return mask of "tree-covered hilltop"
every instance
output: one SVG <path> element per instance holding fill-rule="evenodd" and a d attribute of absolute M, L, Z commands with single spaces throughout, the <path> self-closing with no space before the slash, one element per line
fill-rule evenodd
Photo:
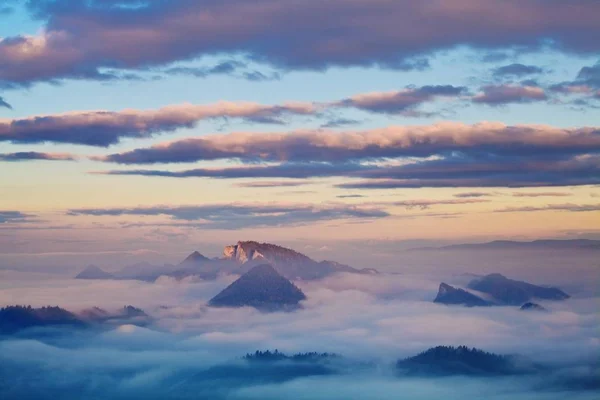
<path fill-rule="evenodd" d="M 286 360 L 298 362 L 304 362 L 319 361 L 339 357 L 337 354 L 324 352 L 325 353 L 312 352 L 298 353 L 291 355 L 287 355 L 276 349 L 273 351 L 268 350 L 264 351 L 257 350 L 253 353 L 247 353 L 243 358 L 244 360 L 251 361 L 262 361 L 266 362 Z"/>
<path fill-rule="evenodd" d="M 400 360 L 396 364 L 398 369 L 415 374 L 437 374 L 450 375 L 454 374 L 475 375 L 501 375 L 510 374 L 518 372 L 515 368 L 512 357 L 488 352 L 479 349 L 462 346 L 455 347 L 451 346 L 439 346 L 429 349 L 415 356 Z"/>
<path fill-rule="evenodd" d="M 74 314 L 66 310 L 56 306 L 47 306 L 39 308 L 34 308 L 30 305 L 26 306 L 15 305 L 17 306 L 7 306 L 0 309 L 0 334 L 12 334 L 24 329 L 40 327 L 58 326 L 81 327 L 87 325 Z"/>

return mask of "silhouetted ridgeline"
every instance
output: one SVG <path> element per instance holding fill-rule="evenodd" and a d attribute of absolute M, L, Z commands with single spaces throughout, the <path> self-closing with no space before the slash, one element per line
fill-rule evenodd
<path fill-rule="evenodd" d="M 24 329 L 32 328 L 58 326 L 77 328 L 83 327 L 87 325 L 74 314 L 66 310 L 56 306 L 50 306 L 38 308 L 34 308 L 30 306 L 8 306 L 0 309 L 0 334 L 12 334 Z"/>
<path fill-rule="evenodd" d="M 244 356 L 243 359 L 249 361 L 269 362 L 287 360 L 297 362 L 307 362 L 320 361 L 340 357 L 334 353 L 321 353 L 315 352 L 297 353 L 290 356 L 275 349 L 274 351 L 267 350 L 265 351 L 257 351 L 253 353 L 249 353 Z"/>

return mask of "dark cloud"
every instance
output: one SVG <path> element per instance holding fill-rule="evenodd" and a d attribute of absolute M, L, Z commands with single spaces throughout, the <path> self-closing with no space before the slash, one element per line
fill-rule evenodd
<path fill-rule="evenodd" d="M 527 156 L 518 158 L 512 157 L 494 157 L 490 159 L 473 158 L 458 156 L 452 156 L 436 160 L 427 160 L 405 165 L 361 171 L 351 175 L 369 179 L 362 181 L 345 183 L 337 186 L 342 188 L 353 189 L 381 189 L 431 187 L 532 187 L 554 186 L 587 185 L 600 183 L 600 160 L 599 156 L 555 158 L 544 156 L 539 157 Z"/>
<path fill-rule="evenodd" d="M 7 108 L 12 110 L 12 106 L 7 102 L 0 96 L 0 108 Z"/>
<path fill-rule="evenodd" d="M 485 203 L 491 201 L 484 199 L 451 199 L 447 200 L 410 200 L 394 202 L 393 204 L 397 206 L 401 206 L 407 209 L 411 209 L 418 208 L 422 210 L 427 209 L 433 206 L 444 205 L 459 205 L 479 203 Z"/>
<path fill-rule="evenodd" d="M 32 215 L 21 213 L 23 212 L 8 210 L 0 210 L 0 224 L 8 223 L 25 222 L 29 220 L 32 216 Z"/>
<path fill-rule="evenodd" d="M 500 85 L 489 85 L 483 87 L 481 93 L 473 97 L 472 101 L 475 103 L 480 103 L 494 106 L 515 103 L 528 103 L 547 100 L 547 96 L 545 92 L 542 88 L 535 86 Z"/>
<path fill-rule="evenodd" d="M 202 120 L 216 118 L 239 118 L 252 122 L 275 123 L 287 115 L 305 115 L 315 113 L 314 105 L 305 103 L 294 103 L 270 106 L 243 102 L 238 103 L 228 102 L 221 102 L 210 105 L 201 105 L 183 104 L 169 106 L 154 110 L 134 110 L 130 109 L 117 112 L 107 111 L 72 112 L 63 114 L 35 116 L 10 120 L 0 120 L 0 141 L 9 141 L 15 143 L 40 143 L 44 142 L 67 143 L 95 146 L 107 146 L 118 143 L 122 138 L 129 137 L 138 138 L 149 137 L 155 134 L 172 131 L 181 128 L 190 128 Z"/>
<path fill-rule="evenodd" d="M 279 181 L 258 181 L 254 182 L 250 182 L 240 183 L 235 186 L 249 188 L 267 188 L 276 187 L 274 188 L 281 187 L 295 187 L 305 185 L 308 183 L 301 180 L 301 182 Z"/>
<path fill-rule="evenodd" d="M 285 69 L 322 69 L 332 66 L 361 66 L 378 65 L 388 68 L 425 68 L 423 56 L 439 50 L 465 45 L 477 48 L 502 50 L 512 46 L 537 49 L 544 46 L 577 53 L 597 53 L 600 48 L 596 39 L 600 33 L 597 22 L 600 6 L 596 1 L 574 0 L 569 2 L 529 0 L 449 0 L 433 4 L 408 0 L 343 0 L 323 1 L 265 0 L 258 2 L 235 0 L 199 2 L 194 0 L 158 1 L 126 6 L 121 3 L 77 0 L 29 1 L 31 12 L 46 23 L 43 32 L 35 36 L 20 36 L 5 38 L 0 42 L 0 80 L 13 85 L 25 85 L 34 82 L 70 78 L 102 79 L 101 67 L 130 69 L 164 65 L 207 55 L 244 54 L 254 60 Z"/>
<path fill-rule="evenodd" d="M 366 196 L 359 194 L 349 194 L 345 195 L 341 195 L 335 196 L 338 198 L 361 198 L 366 197 Z"/>
<path fill-rule="evenodd" d="M 472 198 L 489 197 L 494 195 L 494 194 L 487 192 L 466 192 L 462 193 L 454 194 L 454 197 L 461 198 Z"/>
<path fill-rule="evenodd" d="M 360 131 L 337 132 L 322 130 L 281 133 L 234 133 L 226 135 L 215 135 L 183 140 L 101 157 L 97 160 L 125 164 L 179 163 L 207 160 L 234 159 L 246 162 L 268 161 L 279 162 L 305 162 L 316 161 L 330 163 L 403 157 L 426 157 L 454 152 L 470 154 L 517 155 L 523 156 L 533 154 L 581 154 L 600 151 L 600 131 L 595 128 L 566 129 L 535 125 L 508 126 L 500 123 L 485 122 L 472 125 L 457 123 L 441 123 L 424 126 L 391 126 L 386 128 Z"/>
<path fill-rule="evenodd" d="M 407 88 L 403 90 L 391 92 L 379 92 L 362 94 L 340 101 L 339 105 L 347 107 L 352 107 L 371 112 L 410 115 L 420 115 L 419 111 L 416 110 L 417 107 L 438 97 L 457 97 L 467 92 L 467 88 L 448 85 L 430 85 L 426 86 L 411 88 Z"/>
<path fill-rule="evenodd" d="M 503 66 L 493 69 L 493 75 L 499 77 L 521 77 L 534 74 L 539 74 L 545 71 L 541 67 L 530 65 L 526 65 L 518 63 L 514 63 L 507 65 Z"/>
<path fill-rule="evenodd" d="M 537 207 L 537 206 L 513 207 L 509 207 L 502 209 L 498 209 L 494 212 L 525 212 L 548 211 L 557 211 L 580 212 L 591 212 L 600 211 L 600 204 L 579 205 L 567 203 L 568 204 L 555 204 Z"/>
<path fill-rule="evenodd" d="M 77 157 L 73 155 L 69 154 L 53 153 L 31 152 L 18 152 L 14 153 L 0 153 L 0 161 L 8 162 L 29 161 L 37 160 L 58 161 L 73 161 L 77 159 Z"/>
<path fill-rule="evenodd" d="M 322 123 L 321 128 L 334 128 L 348 126 L 360 124 L 362 121 L 346 118 L 334 118 L 336 119 L 331 119 L 323 124 Z"/>
<path fill-rule="evenodd" d="M 67 214 L 73 216 L 85 215 L 98 216 L 120 216 L 124 215 L 143 216 L 156 216 L 161 215 L 168 216 L 175 220 L 190 221 L 199 221 L 198 226 L 204 229 L 237 229 L 270 226 L 292 226 L 331 220 L 352 219 L 375 219 L 390 216 L 387 212 L 379 208 L 359 207 L 347 205 L 282 205 L 274 204 L 256 205 L 224 204 L 220 205 L 140 207 L 136 208 L 111 208 L 105 209 L 97 208 L 68 210 Z"/>
<path fill-rule="evenodd" d="M 223 168 L 202 168 L 179 171 L 153 170 L 117 170 L 102 172 L 96 172 L 96 174 L 117 175 L 148 176 L 182 178 L 188 178 L 199 177 L 229 179 L 244 178 L 293 178 L 300 179 L 317 177 L 343 176 L 352 172 L 373 168 L 355 163 L 344 163 L 334 164 L 322 162 L 316 162 L 312 163 L 284 163 L 276 165 L 269 165 L 247 166 Z"/>
<path fill-rule="evenodd" d="M 280 79 L 280 74 L 276 72 L 267 74 L 254 70 L 249 70 L 248 64 L 237 60 L 228 60 L 209 67 L 172 67 L 159 71 L 162 73 L 168 75 L 185 75 L 200 78 L 205 78 L 216 75 L 223 75 L 253 81 L 263 81 L 276 80 Z"/>
<path fill-rule="evenodd" d="M 590 95 L 593 97 L 599 97 L 600 89 L 600 62 L 592 66 L 583 66 L 574 80 L 563 82 L 550 86 L 550 90 L 561 93 L 586 95 Z"/>

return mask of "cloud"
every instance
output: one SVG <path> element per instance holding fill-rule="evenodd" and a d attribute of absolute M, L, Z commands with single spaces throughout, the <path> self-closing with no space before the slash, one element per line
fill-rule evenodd
<path fill-rule="evenodd" d="M 594 64 L 596 65 L 582 67 L 574 80 L 560 83 L 550 86 L 550 90 L 561 93 L 580 95 L 588 95 L 593 97 L 600 98 L 598 94 L 600 90 L 600 63 Z"/>
<path fill-rule="evenodd" d="M 205 229 L 237 229 L 266 226 L 287 226 L 302 225 L 322 221 L 346 219 L 375 219 L 389 217 L 388 213 L 380 209 L 372 207 L 361 207 L 337 204 L 316 206 L 307 204 L 283 205 L 274 203 L 261 205 L 226 204 L 218 205 L 180 206 L 167 206 L 124 208 L 106 208 L 73 209 L 68 211 L 66 215 L 75 216 L 87 215 L 92 216 L 121 216 L 125 215 L 142 216 L 168 216 L 174 220 L 185 221 L 200 221 L 196 226 Z"/>
<path fill-rule="evenodd" d="M 361 198 L 366 197 L 366 196 L 359 194 L 349 194 L 345 195 L 341 195 L 335 196 L 338 198 Z"/>
<path fill-rule="evenodd" d="M 335 128 L 353 125 L 357 125 L 361 123 L 363 121 L 353 119 L 343 118 L 334 118 L 336 119 L 331 119 L 323 124 L 322 123 L 321 128 Z"/>
<path fill-rule="evenodd" d="M 0 57 L 3 61 L 0 79 L 8 84 L 25 85 L 34 82 L 70 78 L 102 79 L 101 67 L 116 67 L 130 69 L 167 65 L 175 61 L 188 60 L 203 56 L 242 53 L 253 59 L 284 69 L 322 69 L 332 66 L 379 65 L 390 68 L 422 67 L 422 63 L 413 61 L 438 50 L 465 45 L 477 48 L 502 50 L 512 46 L 531 48 L 549 47 L 573 53 L 594 54 L 600 49 L 594 39 L 600 33 L 595 16 L 600 12 L 600 7 L 595 1 L 575 0 L 576 4 L 557 1 L 541 2 L 534 0 L 513 1 L 495 0 L 484 2 L 473 0 L 453 0 L 433 4 L 403 0 L 391 2 L 386 0 L 333 0 L 324 4 L 318 0 L 296 1 L 265 0 L 258 3 L 250 3 L 240 0 L 200 3 L 191 0 L 139 3 L 144 6 L 118 6 L 114 3 L 61 0 L 30 2 L 29 7 L 34 15 L 46 22 L 41 34 L 9 37 L 0 41 Z"/>
<path fill-rule="evenodd" d="M 32 215 L 21 213 L 23 212 L 8 210 L 0 210 L 0 224 L 10 223 L 27 222 Z"/>
<path fill-rule="evenodd" d="M 192 178 L 196 177 L 209 178 L 234 179 L 241 178 L 290 178 L 301 179 L 317 177 L 343 176 L 352 172 L 362 170 L 373 168 L 356 163 L 336 163 L 314 162 L 312 163 L 284 163 L 272 165 L 247 166 L 220 168 L 201 168 L 178 171 L 156 170 L 119 170 L 92 172 L 92 174 L 135 176 L 163 177 L 180 178 Z"/>
<path fill-rule="evenodd" d="M 283 133 L 236 133 L 185 139 L 98 158 L 98 160 L 126 164 L 144 164 L 190 162 L 209 160 L 236 159 L 246 162 L 268 161 L 279 162 L 285 161 L 300 162 L 318 161 L 328 163 L 402 157 L 427 157 L 451 152 L 478 153 L 501 155 L 528 155 L 543 152 L 549 154 L 559 153 L 568 154 L 595 152 L 600 149 L 600 132 L 597 128 L 589 127 L 575 129 L 569 128 L 558 128 L 542 125 L 519 125 L 511 126 L 495 122 L 484 122 L 472 125 L 450 122 L 445 122 L 423 126 L 391 126 L 386 128 L 358 131 L 346 131 L 308 130 Z"/>
<path fill-rule="evenodd" d="M 352 175 L 356 177 L 371 178 L 366 180 L 344 183 L 336 186 L 345 189 L 385 189 L 431 187 L 531 187 L 583 185 L 598 184 L 600 180 L 598 172 L 600 168 L 600 157 L 596 156 L 579 156 L 563 158 L 525 157 L 520 158 L 508 157 L 501 157 L 489 159 L 452 156 L 436 160 L 423 161 L 401 166 L 382 168 L 361 171 Z"/>
<path fill-rule="evenodd" d="M 109 111 L 77 111 L 61 114 L 36 116 L 17 119 L 0 119 L 0 141 L 9 141 L 15 143 L 41 143 L 46 142 L 79 144 L 93 146 L 106 146 L 118 143 L 123 137 L 142 138 L 182 128 L 192 127 L 201 120 L 215 118 L 240 118 L 248 121 L 266 123 L 277 123 L 287 115 L 309 115 L 315 112 L 314 106 L 306 103 L 292 103 L 281 105 L 269 106 L 252 103 L 219 102 L 211 105 L 199 105 L 187 104 L 173 105 L 154 110 L 140 110 L 128 109 L 117 112 Z"/>
<path fill-rule="evenodd" d="M 515 192 L 511 195 L 514 197 L 565 197 L 570 196 L 573 194 L 566 192 Z"/>
<path fill-rule="evenodd" d="M 489 85 L 482 88 L 483 92 L 474 96 L 472 100 L 475 103 L 481 103 L 491 105 L 502 105 L 512 103 L 527 103 L 547 100 L 547 95 L 542 88 L 535 86 L 496 85 Z"/>
<path fill-rule="evenodd" d="M 530 65 L 526 65 L 518 63 L 514 63 L 512 64 L 506 65 L 498 67 L 493 70 L 493 75 L 497 77 L 520 77 L 535 74 L 539 74 L 545 71 L 541 67 Z"/>
<path fill-rule="evenodd" d="M 199 78 L 205 78 L 216 75 L 223 75 L 246 80 L 258 82 L 263 81 L 277 80 L 280 79 L 280 74 L 276 72 L 265 74 L 259 71 L 254 70 L 250 70 L 248 64 L 237 60 L 226 60 L 212 66 L 188 67 L 180 66 L 167 68 L 159 71 L 163 74 L 170 75 L 180 75 L 191 76 Z"/>
<path fill-rule="evenodd" d="M 235 186 L 249 188 L 261 188 L 282 187 L 294 187 L 301 186 L 306 184 L 306 182 L 301 182 L 279 181 L 258 181 L 254 182 L 250 182 L 240 183 Z"/>
<path fill-rule="evenodd" d="M 49 153 L 35 152 L 27 152 L 5 153 L 4 154 L 0 153 L 0 161 L 9 162 L 27 161 L 34 160 L 61 161 L 73 161 L 77 159 L 75 155 L 60 153 Z"/>
<path fill-rule="evenodd" d="M 0 96 L 0 108 L 6 108 L 11 110 L 13 109 L 11 105 L 7 102 Z"/>
<path fill-rule="evenodd" d="M 502 209 L 498 209 L 494 212 L 524 212 L 547 211 L 558 211 L 581 212 L 593 212 L 600 211 L 600 204 L 577 205 L 577 204 L 566 203 L 564 204 L 555 204 L 537 207 L 537 206 L 513 207 L 509 207 Z"/>
<path fill-rule="evenodd" d="M 462 193 L 454 194 L 454 197 L 463 198 L 471 198 L 488 197 L 493 196 L 493 194 L 488 192 L 466 192 Z"/>
<path fill-rule="evenodd" d="M 459 205 L 479 203 L 485 203 L 491 201 L 484 199 L 451 199 L 449 200 L 411 200 L 395 202 L 393 204 L 397 206 L 401 206 L 407 209 L 419 208 L 423 210 L 428 209 L 432 206 L 443 205 Z"/>
<path fill-rule="evenodd" d="M 410 115 L 418 115 L 421 113 L 415 109 L 424 103 L 431 101 L 439 97 L 457 97 L 467 92 L 467 88 L 448 85 L 437 85 L 433 86 L 425 86 L 413 88 L 408 88 L 400 91 L 367 93 L 354 96 L 350 98 L 342 100 L 337 104 L 347 107 L 352 107 L 371 112 Z"/>

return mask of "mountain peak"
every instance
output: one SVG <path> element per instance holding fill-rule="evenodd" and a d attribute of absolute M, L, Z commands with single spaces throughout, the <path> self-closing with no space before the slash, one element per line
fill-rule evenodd
<path fill-rule="evenodd" d="M 262 264 L 254 267 L 210 300 L 209 305 L 215 307 L 237 307 L 250 306 L 264 311 L 285 310 L 291 310 L 299 307 L 299 302 L 306 298 L 303 292 L 288 280 L 277 272 L 271 265 L 266 264 Z"/>
<path fill-rule="evenodd" d="M 487 275 L 479 279 L 475 279 L 468 284 L 468 288 L 489 294 L 502 304 L 511 305 L 520 305 L 530 301 L 535 298 L 549 300 L 567 300 L 570 296 L 558 288 L 550 287 L 538 286 L 527 282 L 510 279 L 498 273 Z"/>
<path fill-rule="evenodd" d="M 99 267 L 95 265 L 89 265 L 74 278 L 79 279 L 111 279 L 115 277 L 113 275 L 103 270 Z"/>
<path fill-rule="evenodd" d="M 195 251 L 189 255 L 183 262 L 183 263 L 194 262 L 205 261 L 209 259 L 203 255 L 199 252 L 197 251 Z"/>
<path fill-rule="evenodd" d="M 434 303 L 439 303 L 449 305 L 463 305 L 468 307 L 479 306 L 488 306 L 492 304 L 475 295 L 462 289 L 454 287 L 443 282 L 440 285 L 436 298 L 434 299 Z"/>

